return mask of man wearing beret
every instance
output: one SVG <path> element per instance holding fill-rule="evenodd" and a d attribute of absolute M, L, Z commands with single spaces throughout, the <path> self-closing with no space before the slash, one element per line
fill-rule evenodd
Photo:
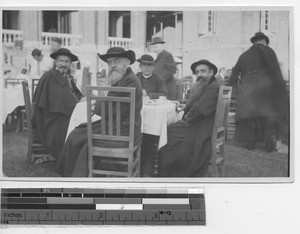
<path fill-rule="evenodd" d="M 237 124 L 236 139 L 244 141 L 246 147 L 250 150 L 254 149 L 256 141 L 264 141 L 266 151 L 270 152 L 276 150 L 277 137 L 279 136 L 279 131 L 283 131 L 287 132 L 287 121 L 289 114 L 289 98 L 285 88 L 283 77 L 281 72 L 275 52 L 268 46 L 269 42 L 269 38 L 262 32 L 258 32 L 249 40 L 254 44 L 240 56 L 233 70 L 230 78 L 228 84 L 233 85 L 237 83 L 239 75 L 241 75 L 241 87 L 239 90 L 239 94 L 236 118 Z"/>
<path fill-rule="evenodd" d="M 176 96 L 175 92 L 176 90 L 176 83 L 173 76 L 176 72 L 176 64 L 173 58 L 172 54 L 165 50 L 164 47 L 165 41 L 158 37 L 154 37 L 152 43 L 151 42 L 153 52 L 157 54 L 157 56 L 156 60 L 157 64 L 155 66 L 154 73 L 162 77 L 165 81 L 166 86 L 168 95 L 167 98 L 170 100 L 175 100 Z"/>
<path fill-rule="evenodd" d="M 156 99 L 160 96 L 166 96 L 167 98 L 167 92 L 164 79 L 159 76 L 152 71 L 154 71 L 155 63 L 154 58 L 150 55 L 144 54 L 141 58 L 137 60 L 140 64 L 139 66 L 141 70 L 142 71 L 136 74 L 139 78 L 141 82 L 143 90 L 143 96 L 148 96 L 152 99 Z"/>
<path fill-rule="evenodd" d="M 36 136 L 45 147 L 51 155 L 50 154 L 47 161 L 52 161 L 58 158 L 63 147 L 71 115 L 77 103 L 82 97 L 82 95 L 75 84 L 73 78 L 70 74 L 70 67 L 73 61 L 77 61 L 78 57 L 65 48 L 61 48 L 56 52 L 51 54 L 50 57 L 55 60 L 55 67 L 53 68 L 42 76 L 36 88 L 33 98 L 33 117 L 32 122 L 34 131 Z M 36 162 L 39 163 L 44 162 L 44 159 L 40 159 Z"/>
<path fill-rule="evenodd" d="M 187 105 L 183 104 L 178 106 L 179 110 L 184 110 L 184 114 L 183 119 L 168 127 L 168 144 L 160 149 L 161 171 L 161 177 L 202 177 L 207 175 L 211 157 L 212 147 L 211 139 L 220 85 L 215 76 L 218 70 L 216 66 L 207 60 L 203 59 L 192 64 L 191 67 L 192 72 L 197 76 L 197 85 L 191 94 L 191 97 Z"/>
<path fill-rule="evenodd" d="M 135 75 L 130 67 L 135 61 L 135 53 L 131 50 L 126 51 L 120 47 L 111 47 L 104 56 L 98 54 L 101 59 L 108 64 L 108 83 L 114 87 L 131 87 L 135 88 L 135 112 L 134 135 L 134 144 L 135 146 L 140 144 L 142 140 L 141 125 L 142 94 L 142 90 L 140 82 L 137 76 Z M 87 136 L 87 126 L 86 125 L 80 125 L 71 132 L 66 141 L 57 166 L 57 172 L 65 177 L 88 177 L 88 159 Z M 129 136 L 129 128 L 130 124 L 129 119 L 129 114 L 130 110 L 129 105 L 123 104 L 125 105 L 121 105 L 121 136 Z M 101 143 L 103 147 L 114 148 L 126 147 L 126 142 L 110 141 L 102 141 Z M 93 123 L 93 132 L 97 134 L 101 132 L 101 120 Z M 101 116 L 101 103 L 96 101 L 94 110 L 94 114 Z M 108 96 L 121 97 L 128 95 L 123 92 L 108 92 Z M 106 119 L 106 123 L 108 123 L 109 114 L 108 112 L 103 116 L 100 117 Z M 112 126 L 114 127 L 113 131 L 116 131 L 116 126 Z"/>

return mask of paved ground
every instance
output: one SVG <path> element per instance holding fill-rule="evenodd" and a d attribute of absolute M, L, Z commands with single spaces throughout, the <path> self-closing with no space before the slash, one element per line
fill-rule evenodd
<path fill-rule="evenodd" d="M 288 166 L 289 162 L 288 149 L 287 145 L 282 145 L 280 152 L 270 153 L 265 152 L 262 144 L 257 144 L 255 150 L 251 151 L 246 150 L 243 146 L 238 144 L 232 140 L 228 140 L 226 144 L 226 177 L 284 177 L 288 176 Z M 13 177 L 55 177 L 60 176 L 54 172 L 55 162 L 45 163 L 37 165 L 31 164 L 26 167 L 27 137 L 22 135 L 22 133 L 16 133 L 12 130 L 3 132 L 3 171 L 6 176 Z"/>

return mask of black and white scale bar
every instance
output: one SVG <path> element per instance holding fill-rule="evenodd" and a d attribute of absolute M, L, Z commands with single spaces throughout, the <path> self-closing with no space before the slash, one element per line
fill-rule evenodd
<path fill-rule="evenodd" d="M 205 225 L 205 210 L 197 211 L 185 211 L 181 210 L 167 211 L 115 211 L 112 210 L 108 211 L 90 211 L 84 210 L 80 211 L 68 210 L 40 210 L 36 211 L 32 210 L 1 210 L 1 224 L 45 224 L 48 222 L 49 225 L 54 224 L 67 224 L 71 225 L 82 224 L 111 225 L 136 225 L 133 223 L 138 222 L 138 224 L 151 225 L 181 224 L 184 225 Z"/>

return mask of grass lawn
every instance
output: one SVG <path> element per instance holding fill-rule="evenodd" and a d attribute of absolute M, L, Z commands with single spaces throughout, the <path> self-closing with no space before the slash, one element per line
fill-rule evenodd
<path fill-rule="evenodd" d="M 264 151 L 264 145 L 257 145 L 254 151 L 247 151 L 245 148 L 232 140 L 228 140 L 226 146 L 226 177 L 284 177 L 288 176 L 288 166 L 289 160 L 287 151 L 287 146 L 283 144 L 283 153 L 276 152 L 274 153 L 268 153 Z M 40 164 L 31 164 L 26 167 L 27 147 L 27 137 L 22 135 L 22 133 L 16 133 L 12 130 L 3 131 L 3 173 L 9 177 L 55 177 L 60 176 L 54 172 L 55 162 L 52 162 Z"/>

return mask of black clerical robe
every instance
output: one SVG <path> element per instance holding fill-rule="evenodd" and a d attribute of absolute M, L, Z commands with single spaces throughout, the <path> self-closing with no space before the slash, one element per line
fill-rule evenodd
<path fill-rule="evenodd" d="M 87 135 L 87 124 L 82 124 L 73 130 L 68 137 L 64 147 L 57 165 L 56 171 L 60 174 L 65 177 L 88 177 L 88 158 Z M 141 125 L 141 116 L 140 112 L 142 108 L 142 90 L 140 82 L 137 76 L 132 72 L 131 68 L 128 68 L 126 73 L 124 77 L 113 86 L 118 87 L 133 87 L 136 89 L 135 106 L 135 115 L 134 138 L 134 145 L 140 144 L 142 140 Z M 121 135 L 129 135 L 129 104 L 126 109 L 121 106 Z M 111 141 L 102 141 L 101 144 L 102 147 L 112 148 L 116 148 L 125 147 L 123 143 Z M 101 129 L 101 120 L 93 123 L 93 133 L 100 133 Z M 126 95 L 121 92 L 109 92 L 107 96 L 113 96 L 120 97 Z M 100 116 L 101 112 L 100 110 L 100 106 L 96 101 L 94 113 Z M 106 114 L 104 118 L 108 119 L 108 114 Z"/>
<path fill-rule="evenodd" d="M 164 79 L 156 74 L 154 73 L 152 73 L 152 75 L 150 77 L 146 78 L 143 76 L 142 72 L 137 73 L 138 78 L 139 77 L 143 90 L 144 88 L 151 99 L 158 99 L 160 95 L 161 96 L 166 96 L 167 98 L 167 91 Z"/>
<path fill-rule="evenodd" d="M 208 84 L 201 88 L 194 94 L 186 108 L 183 119 L 185 122 L 180 121 L 168 127 L 168 144 L 160 149 L 161 171 L 161 177 L 202 177 L 206 175 L 209 165 L 211 157 L 212 147 L 211 138 L 220 85 L 218 81 L 213 76 Z"/>
<path fill-rule="evenodd" d="M 32 119 L 33 131 L 36 136 L 48 151 L 50 153 L 57 159 L 59 156 L 63 147 L 71 115 L 75 107 L 77 102 L 81 99 L 82 95 L 76 86 L 73 80 L 72 80 L 70 85 L 66 79 L 55 67 L 42 76 L 36 88 L 33 98 L 33 114 Z"/>

